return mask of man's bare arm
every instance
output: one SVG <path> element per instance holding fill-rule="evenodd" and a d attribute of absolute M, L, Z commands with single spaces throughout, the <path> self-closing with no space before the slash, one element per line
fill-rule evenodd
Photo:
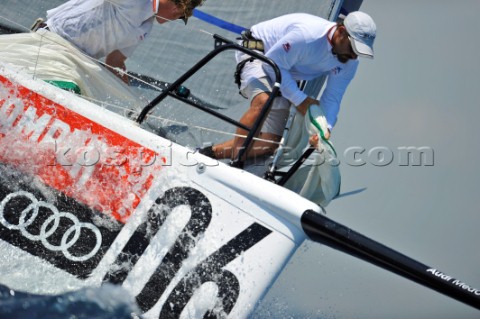
<path fill-rule="evenodd" d="M 124 73 L 118 71 L 118 69 L 123 70 L 121 71 L 126 71 L 125 60 L 126 62 L 127 57 L 120 52 L 119 50 L 115 50 L 106 56 L 106 60 L 105 61 L 109 69 L 123 81 L 128 84 L 129 82 L 128 76 Z"/>

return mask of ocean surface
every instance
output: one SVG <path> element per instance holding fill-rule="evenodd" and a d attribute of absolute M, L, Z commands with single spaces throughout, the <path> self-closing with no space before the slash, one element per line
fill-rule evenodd
<path fill-rule="evenodd" d="M 219 34 L 233 41 L 238 35 L 192 17 L 185 28 L 179 21 L 161 25 L 156 24 L 149 39 L 139 47 L 127 63 L 127 69 L 162 81 L 171 82 L 184 73 L 212 49 L 214 45 L 213 34 Z M 78 291 L 52 296 L 41 296 L 15 291 L 5 286 L 0 286 L 0 318 L 23 318 L 27 319 L 44 318 L 140 318 L 138 309 L 129 293 L 119 286 L 106 285 L 101 287 L 91 287 Z M 161 109 L 157 109 L 143 127 L 154 130 L 161 122 L 167 129 L 167 136 L 178 143 L 191 147 L 197 147 L 207 143 L 225 140 L 225 132 L 233 132 L 234 128 L 228 124 L 217 121 L 196 110 L 187 109 L 175 101 L 168 99 Z M 333 12 L 335 1 L 302 0 L 298 1 L 282 0 L 266 3 L 262 1 L 240 1 L 229 0 L 218 2 L 208 0 L 201 10 L 235 24 L 246 27 L 258 22 L 288 13 L 297 12 L 307 12 L 326 17 Z M 218 57 L 185 83 L 194 95 L 210 105 L 218 106 L 221 112 L 234 118 L 239 118 L 249 104 L 240 96 L 233 81 L 235 62 L 232 51 Z M 45 17 L 46 10 L 65 2 L 56 0 L 40 0 L 36 1 L 16 0 L 3 0 L 0 9 L 0 23 L 17 29 L 27 30 L 37 17 Z M 251 318 L 308 317 L 317 317 L 317 314 L 296 313 L 295 310 L 279 304 L 274 301 L 267 303 L 261 303 Z M 157 93 L 150 90 L 138 89 L 139 96 L 146 101 L 152 99 Z"/>

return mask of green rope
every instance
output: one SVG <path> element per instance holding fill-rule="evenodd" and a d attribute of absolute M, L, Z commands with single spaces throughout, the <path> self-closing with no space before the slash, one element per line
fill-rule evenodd
<path fill-rule="evenodd" d="M 309 118 L 311 122 L 320 132 L 321 137 L 323 141 L 329 145 L 336 157 L 337 157 L 337 155 L 336 151 L 331 143 L 325 137 L 325 135 L 319 123 L 315 120 L 311 114 L 310 109 L 311 108 L 308 108 L 308 112 Z"/>

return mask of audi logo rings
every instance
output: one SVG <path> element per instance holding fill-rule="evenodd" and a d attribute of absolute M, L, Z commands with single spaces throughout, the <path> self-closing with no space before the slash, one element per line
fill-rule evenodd
<path fill-rule="evenodd" d="M 68 259 L 74 262 L 82 262 L 87 260 L 94 256 L 100 249 L 102 241 L 102 237 L 101 233 L 97 227 L 90 223 L 80 222 L 76 216 L 68 212 L 59 212 L 55 206 L 49 203 L 42 201 L 38 201 L 34 195 L 25 191 L 20 191 L 10 194 L 5 197 L 0 204 L 0 223 L 5 227 L 11 230 L 17 230 L 25 237 L 33 241 L 40 241 L 44 247 L 52 251 L 60 251 Z M 88 229 L 95 235 L 95 245 L 89 253 L 82 256 L 75 256 L 70 253 L 69 249 L 76 244 L 81 235 L 82 229 Z M 18 197 L 24 197 L 31 202 L 26 208 L 21 211 L 17 225 L 13 224 L 6 220 L 5 215 L 5 208 L 8 203 Z M 54 234 L 58 229 L 61 218 L 66 218 L 73 223 L 63 234 L 59 246 L 49 243 L 48 238 Z M 49 210 L 51 214 L 42 224 L 38 235 L 30 233 L 27 229 L 36 219 L 41 208 Z"/>

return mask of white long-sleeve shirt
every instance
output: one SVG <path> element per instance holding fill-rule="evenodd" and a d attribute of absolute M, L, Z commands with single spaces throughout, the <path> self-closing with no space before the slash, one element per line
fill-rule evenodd
<path fill-rule="evenodd" d="M 49 29 L 75 45 L 89 55 L 95 58 L 103 57 L 115 50 L 120 50 L 124 56 L 130 56 L 136 47 L 151 31 L 154 19 L 154 11 L 152 0 L 71 0 L 47 12 L 47 24 Z"/>
<path fill-rule="evenodd" d="M 348 85 L 355 75 L 358 65 L 358 59 L 342 63 L 332 54 L 332 47 L 329 40 L 333 34 L 335 23 L 313 15 L 302 13 L 295 13 L 286 15 L 254 25 L 251 29 L 253 37 L 263 40 L 265 51 L 265 55 L 276 63 L 280 70 L 282 78 L 280 90 L 283 96 L 297 106 L 308 96 L 298 88 L 296 81 L 313 79 L 323 75 L 328 75 L 326 86 L 320 100 L 320 104 L 324 107 L 329 128 L 332 129 L 336 122 L 342 98 Z M 273 69 L 267 65 L 264 70 L 273 81 L 275 80 Z"/>

